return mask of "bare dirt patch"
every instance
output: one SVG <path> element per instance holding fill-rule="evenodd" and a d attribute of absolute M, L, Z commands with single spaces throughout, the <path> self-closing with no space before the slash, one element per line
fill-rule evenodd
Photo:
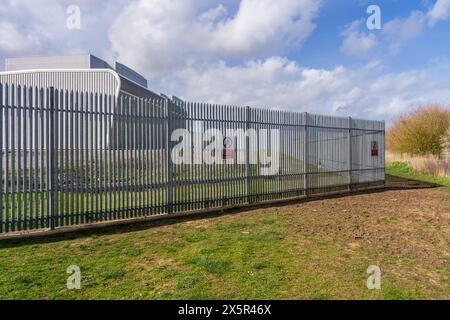
<path fill-rule="evenodd" d="M 391 181 L 389 187 L 400 187 L 380 192 L 352 195 L 282 207 L 279 211 L 280 214 L 285 214 L 291 228 L 295 229 L 297 233 L 343 244 L 349 250 L 364 246 L 376 245 L 384 247 L 390 254 L 409 254 L 425 262 L 445 265 L 450 257 L 450 194 L 434 188 L 409 188 L 407 184 L 396 185 Z"/>
<path fill-rule="evenodd" d="M 281 215 L 290 231 L 289 242 L 293 244 L 291 252 L 309 252 L 312 260 L 319 265 L 325 263 L 320 257 L 325 254 L 329 258 L 335 255 L 335 262 L 327 260 L 328 268 L 344 272 L 345 268 L 361 264 L 362 269 L 365 262 L 384 265 L 384 276 L 390 276 L 393 281 L 407 284 L 416 283 L 416 287 L 410 286 L 414 290 L 427 293 L 432 296 L 436 289 L 447 287 L 450 274 L 450 193 L 442 188 L 431 188 L 406 181 L 389 181 L 385 191 L 357 194 L 284 206 L 276 209 L 277 213 Z"/>

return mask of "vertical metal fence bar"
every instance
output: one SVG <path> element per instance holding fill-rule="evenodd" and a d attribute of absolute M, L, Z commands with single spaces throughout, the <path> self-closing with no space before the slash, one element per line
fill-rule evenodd
<path fill-rule="evenodd" d="M 34 87 L 34 149 L 33 147 L 34 155 L 34 185 L 35 219 L 35 228 L 39 228 L 40 217 L 39 202 L 39 193 L 38 195 L 39 189 L 38 185 L 39 177 L 39 145 L 38 147 L 39 139 L 39 112 L 40 114 L 39 105 L 39 91 L 37 87 Z"/>
<path fill-rule="evenodd" d="M 69 141 L 69 115 L 70 117 L 69 110 L 70 110 L 69 103 L 69 92 L 65 90 L 64 97 L 64 139 L 64 159 L 65 163 L 64 168 L 65 194 L 64 215 L 64 224 L 69 225 L 70 210 L 69 201 L 70 172 L 69 163 L 70 148 Z"/>
<path fill-rule="evenodd" d="M 102 155 L 103 153 L 102 159 L 103 173 L 102 186 L 104 197 L 104 220 L 111 220 L 111 215 L 109 202 L 110 196 L 110 191 L 108 187 L 109 169 L 108 155 L 109 155 L 107 143 L 107 139 L 108 131 L 107 133 L 108 119 L 108 115 L 109 95 L 105 94 L 103 106 L 102 111 Z"/>
<path fill-rule="evenodd" d="M 120 147 L 119 152 L 120 156 L 119 160 L 120 164 L 118 167 L 120 168 L 120 186 L 119 199 L 121 210 L 121 214 L 122 218 L 127 216 L 126 206 L 125 187 L 126 187 L 125 182 L 125 153 L 126 133 L 126 129 L 125 106 L 125 100 L 122 95 L 120 98 L 119 111 L 119 117 L 120 121 L 119 122 L 118 133 L 119 137 L 118 138 L 120 142 Z"/>
<path fill-rule="evenodd" d="M 167 120 L 166 118 L 165 147 L 166 151 L 165 155 L 166 179 L 166 197 L 167 213 L 170 214 L 173 212 L 173 166 L 171 156 L 171 135 L 173 122 L 172 107 L 172 103 L 170 99 L 166 99 L 166 105 L 165 103 L 166 110 L 166 114 Z"/>
<path fill-rule="evenodd" d="M 112 167 L 112 181 L 113 203 L 113 216 L 115 220 L 118 218 L 117 187 L 117 175 L 118 177 L 117 170 L 117 147 L 118 141 L 117 130 L 118 120 L 116 112 L 117 104 L 117 98 L 112 96 L 112 103 L 110 107 L 109 141 L 110 149 L 110 160 Z M 112 163 L 111 161 L 112 156 Z"/>
<path fill-rule="evenodd" d="M 57 155 L 56 154 L 57 152 L 55 142 L 58 139 L 55 136 L 58 132 L 55 127 L 56 122 L 55 119 L 55 91 L 52 86 L 49 91 L 50 98 L 49 109 L 49 132 L 48 130 L 49 142 L 48 152 L 49 154 L 49 184 L 48 188 L 49 192 L 49 205 L 48 212 L 49 226 L 52 231 L 55 227 L 55 216 L 57 212 L 57 197 L 56 174 L 56 169 L 55 171 Z"/>
<path fill-rule="evenodd" d="M 155 101 L 151 98 L 149 102 L 150 114 L 150 119 L 149 117 L 151 138 L 149 147 L 150 149 L 150 165 L 151 165 L 149 173 L 150 174 L 151 194 L 151 213 L 156 215 L 157 211 L 157 207 L 158 203 L 157 204 L 156 188 L 155 186 L 157 181 L 154 174 L 156 166 L 155 155 L 155 150 L 157 150 L 156 120 L 155 115 Z"/>
<path fill-rule="evenodd" d="M 349 157 L 348 164 L 348 187 L 351 192 L 352 189 L 352 182 L 353 184 L 352 177 L 353 170 L 352 163 L 352 119 L 350 116 L 348 119 L 348 159 Z"/>
<path fill-rule="evenodd" d="M 246 203 L 250 203 L 251 202 L 250 197 L 251 190 L 250 185 L 251 181 L 250 180 L 250 146 L 250 137 L 248 132 L 250 128 L 250 124 L 251 118 L 250 120 L 251 111 L 250 107 L 247 106 L 245 110 L 245 130 L 246 136 L 244 137 L 245 141 L 245 187 Z"/>
<path fill-rule="evenodd" d="M 128 161 L 129 157 L 128 153 L 129 145 L 129 118 L 128 114 L 129 106 L 129 98 L 125 96 L 124 101 L 123 112 L 124 128 L 123 126 L 124 134 L 123 154 L 124 178 L 123 183 L 124 187 L 123 191 L 124 205 L 124 210 L 127 218 L 129 218 L 129 198 L 128 179 L 129 175 L 128 174 L 129 168 Z"/>
<path fill-rule="evenodd" d="M 120 191 L 121 183 L 120 158 L 120 135 L 119 131 L 121 120 L 120 112 L 121 100 L 120 96 L 113 98 L 112 123 L 113 135 L 113 148 L 114 152 L 113 157 L 113 163 L 114 169 L 113 173 L 114 181 L 114 192 L 115 214 L 115 218 L 120 219 L 121 217 L 121 209 L 120 211 L 121 203 Z"/>
<path fill-rule="evenodd" d="M 138 216 L 138 202 L 137 183 L 138 179 L 137 168 L 137 131 L 136 133 L 137 125 L 137 119 L 136 115 L 137 109 L 137 98 L 133 96 L 132 103 L 131 114 L 132 130 L 131 134 L 132 136 L 132 150 L 131 154 L 133 171 L 132 172 L 132 196 L 133 212 L 133 216 Z"/>
<path fill-rule="evenodd" d="M 94 128 L 96 127 L 94 123 L 94 112 L 95 110 L 94 105 L 96 102 L 96 97 L 92 92 L 89 95 L 89 109 L 88 107 L 89 113 L 89 149 L 88 147 L 89 153 L 89 200 L 90 204 L 89 209 L 89 213 L 88 217 L 90 222 L 94 221 L 96 207 L 95 209 L 95 181 L 94 164 L 95 160 L 94 153 Z"/>
<path fill-rule="evenodd" d="M 50 113 L 51 105 L 50 88 L 45 89 L 45 105 L 44 103 L 45 109 L 44 137 L 45 163 L 45 190 L 44 188 L 45 196 L 45 211 L 46 215 L 45 222 L 47 228 L 50 228 L 51 211 L 51 207 L 50 203 L 51 199 L 50 191 L 51 169 L 50 156 L 51 158 L 50 141 L 50 135 L 49 137 L 50 129 L 49 127 L 50 123 Z"/>
<path fill-rule="evenodd" d="M 103 221 L 104 212 L 103 203 L 102 180 L 102 176 L 103 172 L 102 167 L 102 139 L 101 135 L 102 129 L 102 119 L 103 99 L 104 95 L 100 94 L 98 97 L 95 110 L 95 157 L 96 185 L 96 192 L 97 210 L 96 208 L 97 216 L 97 221 Z"/>
<path fill-rule="evenodd" d="M 22 140 L 22 113 L 24 108 L 23 101 L 23 91 L 21 86 L 18 86 L 17 89 L 17 144 L 17 176 L 16 174 L 17 188 L 16 192 L 17 194 L 17 230 L 20 231 L 22 222 L 22 192 L 23 190 L 21 180 L 21 172 L 22 168 L 21 164 Z"/>
<path fill-rule="evenodd" d="M 109 168 L 108 163 L 107 140 L 107 129 L 108 121 L 107 117 L 108 111 L 108 96 L 106 93 L 103 98 L 103 105 L 101 111 L 101 117 L 102 121 L 101 130 L 101 158 L 102 176 L 101 183 L 103 194 L 102 199 L 103 197 L 103 207 L 102 211 L 104 212 L 104 220 L 110 220 L 109 202 L 108 204 L 109 199 L 108 176 L 108 172 Z"/>
<path fill-rule="evenodd" d="M 134 164 L 134 200 L 136 216 L 141 216 L 140 197 L 140 174 L 139 170 L 140 166 L 139 163 L 140 159 L 139 134 L 139 120 L 140 122 L 139 114 L 139 110 L 140 98 L 135 98 L 134 101 L 133 124 L 134 130 L 134 141 L 133 145 L 134 153 L 133 157 L 134 159 L 133 166 Z"/>
<path fill-rule="evenodd" d="M 10 204 L 9 197 L 10 197 L 9 192 L 9 174 L 10 166 L 9 161 L 10 155 L 9 157 L 10 152 L 9 143 L 10 143 L 9 138 L 9 130 L 10 132 L 9 123 L 10 103 L 9 96 L 10 86 L 5 85 L 5 96 L 4 100 L 5 102 L 5 109 L 4 107 L 5 115 L 4 117 L 5 121 L 5 172 L 4 176 L 5 186 L 5 226 L 4 225 L 5 233 L 9 231 L 10 214 L 9 209 L 9 202 Z"/>
<path fill-rule="evenodd" d="M 142 161 L 141 174 L 143 175 L 142 180 L 143 204 L 142 202 L 143 210 L 143 215 L 147 216 L 149 212 L 150 199 L 149 198 L 149 191 L 148 168 L 148 139 L 150 134 L 148 128 L 148 107 L 145 99 L 142 99 L 141 104 L 142 123 L 141 134 L 142 143 L 141 147 L 142 157 Z"/>
<path fill-rule="evenodd" d="M 132 97 L 126 97 L 126 122 L 127 128 L 126 151 L 126 195 L 127 203 L 126 207 L 127 213 L 127 217 L 133 217 L 132 206 L 132 164 L 131 166 L 132 158 L 132 118 L 131 114 L 132 106 Z"/>
<path fill-rule="evenodd" d="M 97 111 L 98 113 L 99 96 L 96 92 L 92 97 L 91 112 L 91 158 L 90 162 L 92 174 L 90 178 L 91 179 L 92 197 L 91 201 L 92 205 L 92 209 L 91 219 L 93 223 L 99 221 L 99 210 L 100 212 L 98 197 L 98 156 L 97 152 L 98 138 L 98 118 Z"/>
<path fill-rule="evenodd" d="M 156 172 L 159 172 L 159 167 L 158 156 L 160 144 L 159 140 L 159 136 L 158 132 L 159 122 L 157 110 L 158 106 L 156 100 L 152 99 L 151 102 L 151 112 L 152 134 L 153 137 L 152 142 L 151 155 L 152 169 L 151 173 L 152 183 L 152 197 L 154 204 L 152 205 L 154 214 L 159 214 L 159 204 L 160 206 L 159 197 L 159 177 Z"/>
<path fill-rule="evenodd" d="M 148 198 L 148 202 L 147 206 L 149 215 L 153 215 L 154 211 L 155 199 L 153 195 L 154 188 L 153 181 L 153 168 L 154 164 L 153 159 L 153 142 L 155 138 L 154 134 L 153 115 L 153 104 L 151 99 L 147 99 L 146 102 L 147 117 L 146 122 L 147 149 L 146 154 L 147 152 L 147 178 Z"/>
<path fill-rule="evenodd" d="M 383 149 L 383 155 L 382 162 L 381 164 L 383 168 L 385 168 L 386 164 L 385 165 L 386 160 L 385 157 L 385 153 L 384 151 L 386 147 L 386 140 L 385 125 L 385 121 L 383 121 L 382 124 L 382 131 Z M 385 173 L 383 169 L 383 171 L 383 185 L 386 186 L 386 182 Z"/>
<path fill-rule="evenodd" d="M 4 212 L 4 201 L 3 178 L 4 180 L 3 171 L 4 173 L 3 160 L 4 155 L 3 146 L 3 142 L 5 134 L 4 135 L 3 120 L 3 111 L 4 113 L 6 103 L 4 103 L 3 98 L 3 86 L 0 82 L 0 233 L 4 233 L 4 216 L 3 218 Z"/>
<path fill-rule="evenodd" d="M 141 157 L 141 164 L 140 168 L 141 172 L 141 194 L 142 192 L 141 205 L 142 209 L 141 211 L 143 216 L 146 216 L 148 211 L 148 207 L 147 205 L 149 200 L 148 197 L 148 193 L 147 168 L 147 155 L 146 151 L 148 132 L 146 129 L 147 121 L 147 110 L 144 97 L 141 100 L 141 109 L 140 114 L 141 116 L 140 121 L 141 121 L 140 125 Z"/>
<path fill-rule="evenodd" d="M 156 215 L 162 213 L 161 208 L 163 204 L 161 200 L 161 178 L 163 174 L 160 161 L 160 154 L 162 146 L 160 133 L 161 119 L 160 117 L 161 107 L 160 101 L 154 99 L 152 100 L 153 134 L 154 138 L 152 152 L 152 157 L 153 169 L 152 173 L 154 190 L 153 191 L 153 195 L 155 200 L 154 211 Z"/>
<path fill-rule="evenodd" d="M 57 126 L 59 130 L 58 143 L 58 147 L 59 161 L 57 166 L 57 170 L 59 177 L 58 182 L 58 197 L 57 226 L 62 226 L 64 221 L 63 222 L 64 210 L 64 189 L 63 187 L 65 179 L 64 160 L 63 156 L 65 148 L 64 145 L 64 114 L 63 110 L 64 106 L 64 90 L 59 90 L 57 108 L 57 110 L 59 117 L 57 117 Z"/>
<path fill-rule="evenodd" d="M 80 143 L 79 145 L 80 139 L 80 106 L 81 99 L 80 94 L 82 93 L 78 91 L 75 94 L 75 100 L 74 115 L 73 113 L 75 123 L 74 124 L 75 129 L 74 136 L 74 145 L 75 165 L 72 170 L 74 170 L 75 177 L 74 181 L 75 187 L 75 224 L 79 225 L 80 221 L 80 184 L 81 186 L 80 177 Z"/>
<path fill-rule="evenodd" d="M 306 197 L 308 197 L 309 193 L 309 148 L 310 144 L 309 137 L 309 129 L 308 124 L 309 114 L 305 112 L 304 135 L 304 151 L 303 149 L 304 158 L 303 163 L 304 161 L 304 169 L 303 167 L 304 175 L 304 192 Z"/>
<path fill-rule="evenodd" d="M 85 109 L 86 105 L 85 103 L 86 99 L 86 95 L 84 92 L 80 92 L 80 98 L 78 107 L 79 121 L 79 143 L 77 147 L 79 155 L 79 159 L 80 165 L 78 174 L 80 177 L 80 200 L 79 198 L 80 204 L 79 206 L 80 210 L 80 223 L 82 224 L 86 223 L 86 211 L 85 207 L 86 197 L 86 179 L 87 179 L 85 171 L 85 150 L 84 146 L 85 136 L 85 125 L 84 121 L 85 115 Z"/>
<path fill-rule="evenodd" d="M 108 195 L 108 216 L 109 220 L 113 220 L 114 216 L 113 209 L 114 211 L 113 200 L 113 190 L 112 169 L 111 134 L 112 129 L 111 118 L 112 111 L 111 110 L 112 103 L 112 99 L 111 95 L 108 95 L 108 98 L 106 112 L 105 142 L 106 141 L 105 151 L 107 155 L 106 159 L 108 175 L 106 179 L 106 184 Z"/>
<path fill-rule="evenodd" d="M 32 225 L 32 212 L 28 206 L 30 204 L 29 199 L 31 199 L 32 194 L 31 191 L 31 184 L 29 179 L 28 181 L 27 169 L 28 161 L 27 163 L 28 143 L 29 134 L 31 133 L 31 127 L 29 128 L 31 121 L 30 115 L 32 102 L 30 93 L 29 88 L 25 87 L 23 89 L 24 98 L 23 123 L 23 141 L 24 139 L 23 148 L 23 175 L 22 180 L 24 197 L 23 198 L 23 230 L 28 230 Z M 31 173 L 31 165 L 28 169 Z M 28 121 L 28 127 L 27 124 L 27 119 Z"/>
<path fill-rule="evenodd" d="M 200 117 L 198 118 L 202 119 L 202 126 L 199 130 L 203 133 L 206 130 L 208 125 L 206 112 L 204 103 L 200 103 L 199 106 Z M 204 182 L 207 178 L 206 172 L 206 168 L 204 156 L 202 152 L 198 152 L 202 154 L 201 155 L 200 176 L 200 181 Z M 206 188 L 200 188 L 201 196 L 199 205 L 200 209 L 205 207 L 205 202 L 207 195 L 207 190 L 204 189 Z M 203 150 L 203 140 L 201 139 L 202 142 L 201 147 L 202 145 L 201 150 Z"/>
<path fill-rule="evenodd" d="M 11 219 L 10 224 L 11 222 L 11 231 L 16 231 L 16 222 L 16 201 L 15 179 L 16 163 L 15 159 L 16 147 L 15 114 L 16 104 L 16 88 L 13 84 L 11 87 L 11 162 L 12 166 L 11 175 Z"/>
<path fill-rule="evenodd" d="M 143 133 L 145 117 L 143 101 L 142 97 L 139 99 L 138 120 L 138 130 L 139 152 L 139 160 L 138 164 L 139 164 L 138 168 L 139 176 L 139 191 L 140 197 L 139 202 L 140 212 L 140 216 L 143 216 L 145 213 L 145 191 L 146 191 L 144 186 L 145 182 L 144 167 L 144 146 L 145 148 Z"/>
<path fill-rule="evenodd" d="M 104 117 L 106 105 L 106 95 L 102 95 L 100 100 L 99 119 L 98 130 L 99 128 L 99 165 L 100 177 L 99 181 L 100 193 L 100 206 L 101 214 L 100 221 L 107 220 L 106 199 L 105 186 L 104 186 L 106 174 L 105 153 L 105 140 L 104 129 L 105 123 Z"/>
<path fill-rule="evenodd" d="M 135 108 L 135 148 L 135 170 L 136 174 L 135 181 L 137 196 L 136 202 L 137 212 L 137 216 L 142 216 L 142 207 L 141 200 L 142 202 L 141 193 L 141 144 L 140 133 L 141 125 L 140 127 L 141 117 L 141 98 L 137 98 Z"/>

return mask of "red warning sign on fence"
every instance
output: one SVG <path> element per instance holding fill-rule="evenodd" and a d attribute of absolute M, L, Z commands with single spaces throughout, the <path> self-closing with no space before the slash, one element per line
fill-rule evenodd
<path fill-rule="evenodd" d="M 372 157 L 377 157 L 379 154 L 378 142 L 376 141 L 372 141 L 371 146 L 371 153 Z"/>

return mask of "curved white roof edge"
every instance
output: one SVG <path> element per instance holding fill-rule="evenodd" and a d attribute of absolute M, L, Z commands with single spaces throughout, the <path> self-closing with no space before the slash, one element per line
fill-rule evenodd
<path fill-rule="evenodd" d="M 121 87 L 121 82 L 120 75 L 115 71 L 111 69 L 29 69 L 31 70 L 26 70 L 8 71 L 0 72 L 0 75 L 23 74 L 30 73 L 57 72 L 83 72 L 98 73 L 105 72 L 109 73 L 114 76 L 117 81 L 118 87 L 117 85 L 116 97 L 118 97 L 120 93 Z"/>

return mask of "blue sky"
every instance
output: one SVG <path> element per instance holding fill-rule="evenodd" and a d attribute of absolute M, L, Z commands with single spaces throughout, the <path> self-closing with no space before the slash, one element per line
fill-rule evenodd
<path fill-rule="evenodd" d="M 400 17 L 408 17 L 412 12 L 417 10 L 425 12 L 432 8 L 435 1 L 412 0 L 391 0 L 377 1 L 355 0 L 326 0 L 317 19 L 317 27 L 314 34 L 302 48 L 293 52 L 290 57 L 299 61 L 303 61 L 311 67 L 320 68 L 330 68 L 337 64 L 342 64 L 348 66 L 357 66 L 372 58 L 376 58 L 379 50 L 374 50 L 374 54 L 360 57 L 347 56 L 339 50 L 342 43 L 341 32 L 349 22 L 368 17 L 366 10 L 369 5 L 376 4 L 381 8 L 382 23 L 388 22 Z M 396 54 L 388 55 L 384 52 L 381 58 L 392 71 L 403 71 L 411 69 L 428 67 L 435 58 L 450 57 L 450 47 L 449 43 L 450 35 L 450 19 L 436 24 L 432 29 L 426 30 L 411 42 L 406 43 L 403 49 Z M 377 35 L 382 35 L 384 30 L 375 30 L 370 33 Z M 381 43 L 381 47 L 387 44 Z"/>
<path fill-rule="evenodd" d="M 0 60 L 10 56 L 92 53 L 109 61 L 118 60 L 134 68 L 148 78 L 150 89 L 188 99 L 219 103 L 283 109 L 385 120 L 389 123 L 397 116 L 424 104 L 435 103 L 450 105 L 450 0 L 276 0 L 132 0 L 58 0 L 3 0 L 0 4 Z M 377 5 L 381 11 L 381 30 L 369 30 L 366 25 L 368 5 Z M 74 16 L 66 10 L 71 4 L 80 9 L 80 28 L 69 29 L 66 22 Z"/>

